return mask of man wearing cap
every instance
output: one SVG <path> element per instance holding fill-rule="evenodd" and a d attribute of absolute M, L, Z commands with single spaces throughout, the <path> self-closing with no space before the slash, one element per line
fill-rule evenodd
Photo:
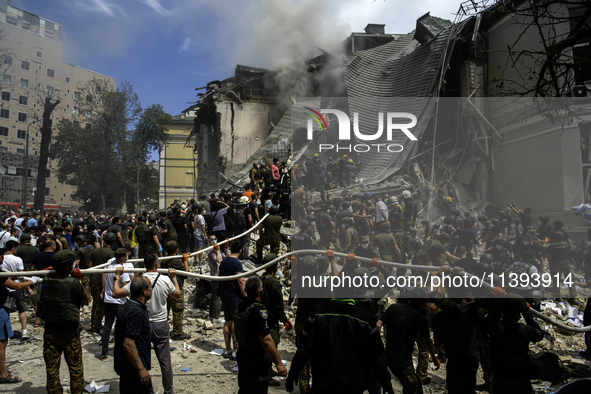
<path fill-rule="evenodd" d="M 89 279 L 90 291 L 92 298 L 91 325 L 91 331 L 100 334 L 102 327 L 102 321 L 104 314 L 104 303 L 102 297 L 102 274 L 91 274 Z M 104 237 L 104 246 L 94 249 L 91 254 L 91 260 L 89 266 L 91 268 L 105 264 L 114 257 L 114 252 L 112 248 L 112 245 L 115 239 L 112 233 L 109 235 Z"/>
<path fill-rule="evenodd" d="M 57 253 L 52 257 L 51 264 L 56 273 L 46 277 L 43 281 L 43 290 L 38 307 L 39 316 L 44 319 L 45 323 L 43 354 L 46 366 L 47 378 L 46 388 L 48 393 L 63 393 L 63 388 L 60 381 L 60 360 L 63 352 L 70 374 L 70 392 L 75 393 L 82 393 L 84 389 L 84 373 L 80 335 L 80 307 L 88 303 L 90 297 L 79 281 L 70 276 L 75 256 L 74 252 L 66 249 Z"/>
<path fill-rule="evenodd" d="M 53 234 L 55 235 L 55 239 L 57 248 L 57 251 L 65 250 L 69 249 L 68 243 L 66 239 L 62 236 L 63 231 L 63 227 L 59 225 L 57 225 L 53 227 Z"/>

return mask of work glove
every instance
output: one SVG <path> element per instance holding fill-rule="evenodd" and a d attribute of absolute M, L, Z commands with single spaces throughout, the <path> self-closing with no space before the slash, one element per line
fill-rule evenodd
<path fill-rule="evenodd" d="M 440 369 L 441 362 L 440 361 L 437 357 L 434 357 L 432 361 L 434 363 L 435 369 L 436 370 Z"/>
<path fill-rule="evenodd" d="M 189 254 L 185 253 L 181 256 L 183 256 L 183 262 L 187 262 L 188 260 L 188 255 Z"/>
<path fill-rule="evenodd" d="M 215 244 L 214 242 L 213 247 L 216 252 L 219 251 L 219 246 L 216 242 Z"/>
<path fill-rule="evenodd" d="M 162 245 L 161 247 L 160 245 L 158 249 L 159 253 L 162 253 L 163 251 Z"/>
<path fill-rule="evenodd" d="M 496 287 L 491 290 L 491 294 L 495 296 L 501 296 L 505 294 L 507 292 L 502 288 L 500 287 Z"/>
<path fill-rule="evenodd" d="M 293 392 L 294 388 L 294 381 L 292 378 L 288 377 L 285 381 L 285 388 L 287 392 Z"/>
<path fill-rule="evenodd" d="M 326 255 L 329 260 L 330 261 L 334 260 L 335 254 L 334 255 L 334 250 L 327 250 L 326 253 Z"/>
<path fill-rule="evenodd" d="M 76 267 L 72 271 L 72 277 L 76 278 L 77 280 L 81 280 L 82 278 L 82 274 L 80 269 Z"/>
<path fill-rule="evenodd" d="M 287 320 L 283 323 L 286 330 L 287 331 L 291 330 L 292 328 L 292 322 L 291 324 L 290 320 Z"/>
<path fill-rule="evenodd" d="M 378 268 L 380 265 L 377 258 L 372 258 L 371 263 L 372 266 Z"/>

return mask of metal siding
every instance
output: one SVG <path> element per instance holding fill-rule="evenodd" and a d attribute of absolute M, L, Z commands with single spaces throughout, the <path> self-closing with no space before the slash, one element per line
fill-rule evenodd
<path fill-rule="evenodd" d="M 529 206 L 535 212 L 561 211 L 565 205 L 565 185 L 563 179 L 564 175 L 560 132 L 556 131 L 498 147 L 494 151 L 495 166 L 493 186 L 493 201 L 500 206 L 510 203 L 520 206 Z"/>

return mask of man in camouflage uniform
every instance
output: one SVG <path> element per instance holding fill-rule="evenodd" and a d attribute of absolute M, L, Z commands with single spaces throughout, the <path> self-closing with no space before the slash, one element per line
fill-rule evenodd
<path fill-rule="evenodd" d="M 43 280 L 43 290 L 38 307 L 38 311 L 45 322 L 43 353 L 46 366 L 47 379 L 46 388 L 50 394 L 63 392 L 59 371 L 62 352 L 70 371 L 70 392 L 78 394 L 84 391 L 84 373 L 80 335 L 79 312 L 80 307 L 88 303 L 90 297 L 79 281 L 69 275 L 75 258 L 74 252 L 65 249 L 55 254 L 51 259 L 52 266 L 57 272 Z"/>
<path fill-rule="evenodd" d="M 170 295 L 168 296 L 167 305 L 168 313 L 172 308 L 173 322 L 173 331 L 171 337 L 174 340 L 183 340 L 191 338 L 191 334 L 184 333 L 183 328 L 184 308 L 185 302 L 183 288 L 185 277 L 183 276 L 177 276 L 177 280 L 180 288 L 180 298 L 176 299 Z M 176 270 L 189 272 L 188 260 L 188 256 L 185 254 L 182 259 L 178 258 L 170 260 L 161 260 L 161 267 L 166 269 L 173 268 Z M 169 241 L 165 246 L 166 253 L 170 256 L 174 256 L 178 254 L 180 246 L 176 241 Z"/>
<path fill-rule="evenodd" d="M 101 298 L 102 288 L 102 274 L 92 274 L 90 277 L 90 290 L 92 298 L 91 327 L 91 331 L 100 334 L 102 329 L 102 324 L 101 324 L 104 314 L 104 310 L 103 299 Z M 115 241 L 115 234 L 111 233 L 107 233 L 103 238 L 104 246 L 93 250 L 91 253 L 91 258 L 90 267 L 94 267 L 105 264 L 109 260 L 114 257 L 114 252 L 112 249 L 113 242 Z"/>
<path fill-rule="evenodd" d="M 162 236 L 156 225 L 157 219 L 156 215 L 150 215 L 148 220 L 149 224 L 148 228 L 146 232 L 146 254 L 154 253 L 161 257 L 163 250 L 162 243 L 163 241 Z"/>
<path fill-rule="evenodd" d="M 92 252 L 95 248 L 93 245 L 89 245 L 85 235 L 80 234 L 76 236 L 75 241 L 77 245 L 75 252 L 75 266 L 80 269 L 86 269 L 90 268 L 90 264 L 92 260 Z M 82 284 L 86 291 L 90 293 L 90 289 L 89 284 L 90 278 L 87 274 L 82 277 Z"/>
<path fill-rule="evenodd" d="M 573 280 L 572 273 L 572 267 L 570 259 L 571 256 L 570 247 L 564 240 L 564 234 L 561 232 L 555 232 L 550 235 L 550 242 L 546 249 L 546 253 L 549 265 L 550 272 L 552 276 L 552 282 L 551 287 L 556 298 L 561 298 L 560 286 L 557 286 L 555 275 L 558 274 L 563 274 L 566 282 L 567 279 Z M 570 300 L 574 300 L 576 294 L 574 285 L 569 285 L 569 292 Z M 570 273 L 570 278 L 567 277 Z"/>

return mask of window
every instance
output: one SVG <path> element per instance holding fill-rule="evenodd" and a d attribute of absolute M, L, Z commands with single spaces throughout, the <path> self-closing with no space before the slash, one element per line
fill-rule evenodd
<path fill-rule="evenodd" d="M 2 79 L 2 83 L 5 84 L 12 84 L 12 76 L 8 74 L 3 74 Z"/>
<path fill-rule="evenodd" d="M 17 138 L 20 139 L 26 139 L 26 130 L 19 130 L 21 129 L 17 130 Z"/>
<path fill-rule="evenodd" d="M 85 110 L 85 117 L 90 118 L 92 118 L 92 111 L 90 110 Z"/>
<path fill-rule="evenodd" d="M 8 152 L 8 148 L 4 146 L 0 146 L 0 152 Z"/>
<path fill-rule="evenodd" d="M 46 197 L 50 196 L 50 188 L 45 188 L 45 195 Z"/>
<path fill-rule="evenodd" d="M 91 103 L 92 101 L 92 96 L 90 95 L 86 95 L 86 102 Z"/>
<path fill-rule="evenodd" d="M 21 122 L 27 122 L 27 117 L 28 117 L 26 113 L 23 113 L 19 112 L 18 115 L 18 121 Z"/>
<path fill-rule="evenodd" d="M 46 93 L 51 96 L 54 95 L 55 91 L 55 88 L 53 86 L 47 85 L 46 86 Z"/>
<path fill-rule="evenodd" d="M 76 202 L 77 200 L 76 196 L 74 195 L 76 194 L 70 194 L 70 201 L 72 202 Z"/>
<path fill-rule="evenodd" d="M 65 77 L 65 82 L 68 83 L 70 82 L 70 77 Z"/>
<path fill-rule="evenodd" d="M 76 115 L 80 115 L 80 108 L 76 106 L 74 106 L 73 109 L 73 114 Z"/>
<path fill-rule="evenodd" d="M 48 68 L 47 71 L 47 76 L 53 78 L 55 77 L 55 70 L 51 69 Z"/>
<path fill-rule="evenodd" d="M 25 70 L 29 70 L 30 68 L 30 63 L 27 61 L 23 60 L 22 62 L 21 60 L 21 68 Z"/>
<path fill-rule="evenodd" d="M 37 57 L 42 58 L 42 51 L 37 51 L 36 54 Z"/>
<path fill-rule="evenodd" d="M 10 115 L 10 111 L 7 109 L 1 108 L 0 111 L 0 118 L 9 119 Z"/>
<path fill-rule="evenodd" d="M 30 30 L 30 23 L 27 21 L 22 20 L 21 22 L 21 26 L 23 30 L 28 30 L 26 31 Z"/>
<path fill-rule="evenodd" d="M 4 136 L 8 137 L 9 130 L 8 127 L 2 127 L 4 126 L 0 127 L 0 136 Z"/>
<path fill-rule="evenodd" d="M 29 87 L 29 80 L 27 79 L 21 78 L 20 81 L 20 87 L 23 88 L 28 89 Z"/>
<path fill-rule="evenodd" d="M 4 101 L 10 101 L 11 97 L 11 93 L 6 91 L 2 91 L 1 96 L 1 100 Z"/>
<path fill-rule="evenodd" d="M 19 95 L 19 104 L 24 105 L 28 105 L 28 96 Z"/>
<path fill-rule="evenodd" d="M 85 128 L 86 130 L 90 130 L 91 128 L 91 123 L 85 123 Z"/>
<path fill-rule="evenodd" d="M 46 169 L 45 173 L 45 177 L 48 178 L 50 178 L 51 171 L 50 169 Z"/>
<path fill-rule="evenodd" d="M 18 154 L 24 155 L 25 153 L 25 149 L 23 148 L 17 148 L 16 151 L 17 155 Z M 22 175 L 22 169 L 19 170 L 21 170 L 21 174 L 18 174 L 18 170 L 17 172 L 17 176 L 18 175 Z"/>
<path fill-rule="evenodd" d="M 8 66 L 12 66 L 13 62 L 13 57 L 9 55 L 5 55 L 3 60 L 3 64 Z"/>
<path fill-rule="evenodd" d="M 81 93 L 77 91 L 74 91 L 74 99 L 76 100 L 80 100 L 81 98 Z"/>

